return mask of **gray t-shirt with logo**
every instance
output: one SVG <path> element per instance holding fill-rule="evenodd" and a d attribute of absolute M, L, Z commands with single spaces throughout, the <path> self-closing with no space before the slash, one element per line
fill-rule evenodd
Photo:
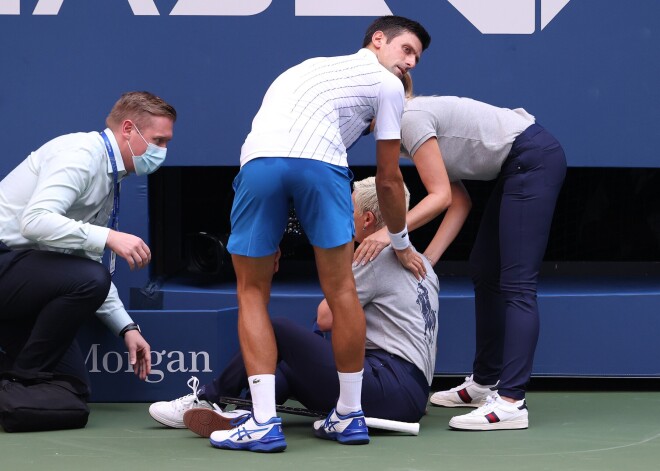
<path fill-rule="evenodd" d="M 402 154 L 407 158 L 413 157 L 421 145 L 430 138 L 436 137 L 450 181 L 463 180 L 491 180 L 497 177 L 516 137 L 535 122 L 535 118 L 522 108 L 514 109 L 501 108 L 468 98 L 449 96 L 419 96 L 407 101 L 402 119 Z"/>
<path fill-rule="evenodd" d="M 430 386 L 433 377 L 437 346 L 437 319 L 439 303 L 439 279 L 427 260 L 423 258 L 427 272 L 426 278 L 419 283 L 412 273 L 402 266 L 392 248 L 388 245 L 376 259 L 364 265 L 353 268 L 359 298 L 365 312 L 367 325 L 366 338 L 366 349 L 381 349 L 398 356 L 417 366 L 426 377 Z"/>

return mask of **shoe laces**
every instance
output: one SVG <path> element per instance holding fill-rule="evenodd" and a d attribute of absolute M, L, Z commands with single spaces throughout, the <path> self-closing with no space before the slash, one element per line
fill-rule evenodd
<path fill-rule="evenodd" d="M 469 376 L 464 378 L 464 382 L 460 385 L 456 387 L 450 389 L 450 392 L 457 392 L 461 390 L 466 388 L 471 385 L 474 384 L 473 377 L 472 375 Z"/>
<path fill-rule="evenodd" d="M 487 414 L 491 412 L 495 409 L 496 405 L 496 400 L 498 396 L 496 393 L 487 396 L 484 404 L 480 407 L 469 413 L 471 415 L 483 415 Z"/>
<path fill-rule="evenodd" d="M 232 426 L 232 428 L 237 427 L 244 424 L 246 422 L 251 418 L 252 418 L 252 414 L 251 413 L 248 413 L 241 415 L 234 419 L 229 422 Z"/>
<path fill-rule="evenodd" d="M 335 431 L 335 428 L 341 421 L 338 414 L 334 408 L 333 410 L 326 418 L 323 424 L 323 428 L 327 430 L 334 431 Z"/>
<path fill-rule="evenodd" d="M 193 392 L 172 401 L 173 405 L 176 411 L 187 410 L 194 404 L 199 402 L 198 393 L 199 381 L 197 377 L 193 376 L 188 380 L 187 384 L 192 390 Z"/>
<path fill-rule="evenodd" d="M 495 384 L 491 386 L 479 384 L 474 381 L 474 375 L 469 375 L 471 376 L 465 377 L 465 382 L 456 387 L 451 389 L 452 392 L 457 392 L 470 386 L 473 386 L 483 390 L 484 389 L 488 389 L 495 392 L 497 387 L 499 383 L 499 379 Z"/>

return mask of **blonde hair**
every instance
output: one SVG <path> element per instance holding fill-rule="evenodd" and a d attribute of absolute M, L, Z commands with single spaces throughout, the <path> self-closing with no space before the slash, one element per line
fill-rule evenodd
<path fill-rule="evenodd" d="M 146 126 L 149 119 L 153 116 L 160 116 L 169 117 L 172 121 L 176 121 L 177 114 L 174 108 L 159 97 L 145 91 L 136 91 L 124 93 L 115 104 L 106 119 L 106 127 L 113 128 L 120 125 L 124 120 L 129 119 L 133 120 L 138 126 Z"/>
<path fill-rule="evenodd" d="M 413 90 L 413 82 L 412 77 L 410 74 L 410 72 L 406 72 L 401 78 L 404 88 L 404 94 L 406 99 L 411 99 L 414 97 Z"/>
<path fill-rule="evenodd" d="M 376 190 L 375 177 L 369 177 L 362 180 L 354 182 L 354 196 L 356 208 L 361 214 L 363 214 L 368 211 L 372 212 L 376 220 L 376 229 L 379 229 L 385 225 L 380 209 Z M 409 207 L 410 199 L 410 193 L 404 182 L 404 190 L 406 211 Z"/>

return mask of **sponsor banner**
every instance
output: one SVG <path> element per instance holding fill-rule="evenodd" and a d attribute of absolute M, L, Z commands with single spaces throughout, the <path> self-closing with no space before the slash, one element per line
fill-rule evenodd
<path fill-rule="evenodd" d="M 201 385 L 211 381 L 239 349 L 237 333 L 237 307 L 223 310 L 159 311 L 130 311 L 131 316 L 140 326 L 144 336 L 151 346 L 152 371 L 145 382 L 141 381 L 134 375 L 123 340 L 114 336 L 100 322 L 91 322 L 83 328 L 78 338 L 86 363 L 92 386 L 91 402 L 148 402 L 173 399 L 191 393 L 186 384 L 190 376 L 198 376 Z"/>
<path fill-rule="evenodd" d="M 133 319 L 140 325 L 143 335 L 151 347 L 152 370 L 146 381 L 141 381 L 134 375 L 123 340 L 114 336 L 99 322 L 95 320 L 82 327 L 78 339 L 84 356 L 92 387 L 91 402 L 149 402 L 174 399 L 190 392 L 186 384 L 190 376 L 197 376 L 201 385 L 212 381 L 239 350 L 237 330 L 238 308 L 213 309 L 195 308 L 195 296 L 191 295 L 189 302 L 193 307 L 188 310 L 133 310 L 129 312 Z M 300 324 L 311 328 L 321 296 L 292 296 L 273 296 L 269 308 L 272 317 L 286 317 Z"/>
<path fill-rule="evenodd" d="M 92 402 L 150 402 L 175 399 L 191 392 L 186 384 L 190 376 L 197 376 L 202 384 L 212 381 L 239 349 L 237 334 L 237 308 L 218 310 L 196 310 L 130 311 L 131 316 L 140 324 L 145 337 L 152 347 L 152 372 L 144 383 L 135 377 L 129 364 L 123 341 L 115 337 L 99 322 L 91 322 L 83 328 L 78 339 L 85 358 L 92 385 Z M 533 370 L 535 376 L 658 376 L 654 359 L 660 355 L 660 348 L 653 335 L 660 327 L 655 307 L 658 303 L 658 293 L 639 294 L 614 292 L 595 294 L 586 297 L 580 292 L 558 295 L 541 292 L 539 298 L 540 311 L 554 314 L 544 318 Z M 436 358 L 435 375 L 462 375 L 471 372 L 474 350 L 474 301 L 465 285 L 465 293 L 444 292 L 438 319 L 438 348 Z M 310 326 L 319 300 L 317 296 L 299 293 L 289 296 L 276 296 L 270 304 L 271 317 L 287 317 L 304 326 Z M 581 340 L 590 336 L 594 325 L 604 318 L 617 328 L 602 332 L 587 345 Z M 638 322 L 629 322 L 628 306 L 635 303 Z M 640 322 L 653 328 L 642 335 L 637 327 Z M 572 325 L 568 337 L 566 325 Z M 190 299 L 190 304 L 195 304 L 194 295 Z"/>

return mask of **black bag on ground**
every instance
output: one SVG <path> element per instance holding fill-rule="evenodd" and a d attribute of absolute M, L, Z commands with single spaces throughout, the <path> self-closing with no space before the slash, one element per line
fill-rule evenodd
<path fill-rule="evenodd" d="M 80 379 L 68 375 L 57 374 L 28 380 L 4 379 L 0 380 L 0 424 L 6 432 L 22 432 L 56 430 L 82 428 L 86 426 L 89 414 L 89 408 L 86 402 L 87 392 L 87 387 Z"/>

